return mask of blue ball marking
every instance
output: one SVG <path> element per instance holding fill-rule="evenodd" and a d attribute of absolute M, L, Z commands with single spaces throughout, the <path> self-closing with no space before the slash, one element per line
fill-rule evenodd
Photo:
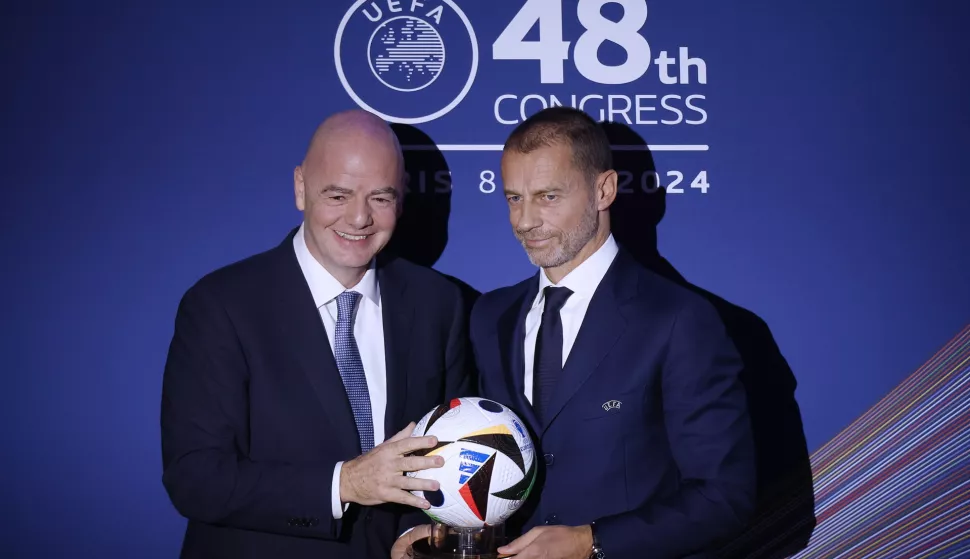
<path fill-rule="evenodd" d="M 439 507 L 443 504 L 444 500 L 444 495 L 440 489 L 435 491 L 423 491 L 424 497 L 432 507 Z"/>
<path fill-rule="evenodd" d="M 504 411 L 504 408 L 499 404 L 495 402 L 488 400 L 479 400 L 479 406 L 483 409 L 490 412 L 496 413 L 500 413 Z"/>

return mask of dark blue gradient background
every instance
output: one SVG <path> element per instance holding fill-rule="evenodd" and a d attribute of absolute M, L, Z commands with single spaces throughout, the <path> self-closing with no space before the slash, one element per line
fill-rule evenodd
<path fill-rule="evenodd" d="M 292 201 L 292 172 L 314 127 L 327 113 L 354 106 L 335 78 L 332 55 L 333 32 L 349 2 L 5 2 L 0 10 L 3 155 L 0 159 L 4 311 L 2 401 L 2 557 L 176 557 L 184 524 L 162 490 L 158 423 L 161 375 L 178 298 L 202 273 L 278 243 L 299 218 Z M 701 154 L 654 153 L 659 169 L 709 170 L 711 191 L 671 196 L 659 230 L 661 251 L 690 281 L 760 315 L 769 325 L 796 375 L 810 451 L 827 441 L 921 364 L 970 320 L 970 191 L 966 179 L 969 114 L 967 3 L 958 1 L 819 0 L 815 2 L 655 0 L 644 31 L 655 51 L 685 46 L 707 62 L 709 83 L 702 87 L 710 120 L 696 131 L 637 129 L 649 142 L 709 142 L 712 151 Z M 478 192 L 479 171 L 498 168 L 498 153 L 447 153 L 455 181 L 448 248 L 435 267 L 486 291 L 518 280 L 533 271 L 509 231 L 503 198 Z M 510 128 L 496 125 L 490 106 L 498 94 L 542 92 L 535 63 L 492 61 L 490 45 L 521 2 L 461 2 L 477 30 L 483 58 L 475 88 L 463 104 L 441 121 L 419 126 L 439 143 L 500 143 Z M 610 93 L 577 77 L 569 60 L 566 93 Z M 656 92 L 658 84 L 652 67 L 644 84 L 620 90 Z M 565 40 L 576 40 L 575 10 L 570 7 Z"/>

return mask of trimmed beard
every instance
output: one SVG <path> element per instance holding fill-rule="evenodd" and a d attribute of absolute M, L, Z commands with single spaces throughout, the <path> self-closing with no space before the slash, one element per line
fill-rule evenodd
<path fill-rule="evenodd" d="M 592 199 L 583 214 L 579 224 L 572 230 L 561 232 L 553 236 L 559 241 L 551 247 L 543 249 L 529 249 L 526 245 L 527 237 L 515 230 L 516 237 L 523 246 L 531 263 L 536 266 L 543 268 L 553 268 L 561 266 L 573 260 L 587 243 L 594 238 L 598 230 L 598 214 L 595 204 Z M 543 238 L 544 234 L 537 237 Z"/>

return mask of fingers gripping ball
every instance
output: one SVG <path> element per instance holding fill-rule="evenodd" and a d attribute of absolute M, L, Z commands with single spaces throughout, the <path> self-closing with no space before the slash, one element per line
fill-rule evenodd
<path fill-rule="evenodd" d="M 415 453 L 443 456 L 445 462 L 442 467 L 407 473 L 411 477 L 438 480 L 440 487 L 439 491 L 412 491 L 417 496 L 426 499 L 432 507 L 425 511 L 432 519 L 454 527 L 474 528 L 502 524 L 524 503 L 532 488 L 536 473 L 536 460 L 534 446 L 519 417 L 503 405 L 483 398 L 457 398 L 428 412 L 416 425 L 412 436 L 436 436 L 439 444 L 433 449 L 423 449 Z"/>

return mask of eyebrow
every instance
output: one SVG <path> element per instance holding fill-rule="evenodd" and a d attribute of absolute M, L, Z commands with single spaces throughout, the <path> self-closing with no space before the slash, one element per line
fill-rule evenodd
<path fill-rule="evenodd" d="M 326 193 L 333 192 L 341 194 L 351 194 L 352 190 L 342 187 L 335 185 L 331 184 L 324 187 L 320 192 Z"/>
<path fill-rule="evenodd" d="M 392 186 L 386 186 L 369 192 L 368 195 L 388 195 L 395 198 L 399 195 L 396 188 Z M 348 195 L 353 194 L 353 190 L 335 185 L 331 184 L 324 187 L 321 191 L 323 193 L 335 193 Z"/>
<path fill-rule="evenodd" d="M 556 193 L 564 191 L 566 189 L 562 186 L 558 184 L 543 188 L 531 194 L 536 195 L 541 195 L 551 193 Z M 521 195 L 523 194 L 514 189 L 508 188 L 504 188 L 504 195 Z"/>
<path fill-rule="evenodd" d="M 387 195 L 394 198 L 398 197 L 398 191 L 395 187 L 391 186 L 388 186 L 374 190 L 369 193 L 371 195 Z"/>

